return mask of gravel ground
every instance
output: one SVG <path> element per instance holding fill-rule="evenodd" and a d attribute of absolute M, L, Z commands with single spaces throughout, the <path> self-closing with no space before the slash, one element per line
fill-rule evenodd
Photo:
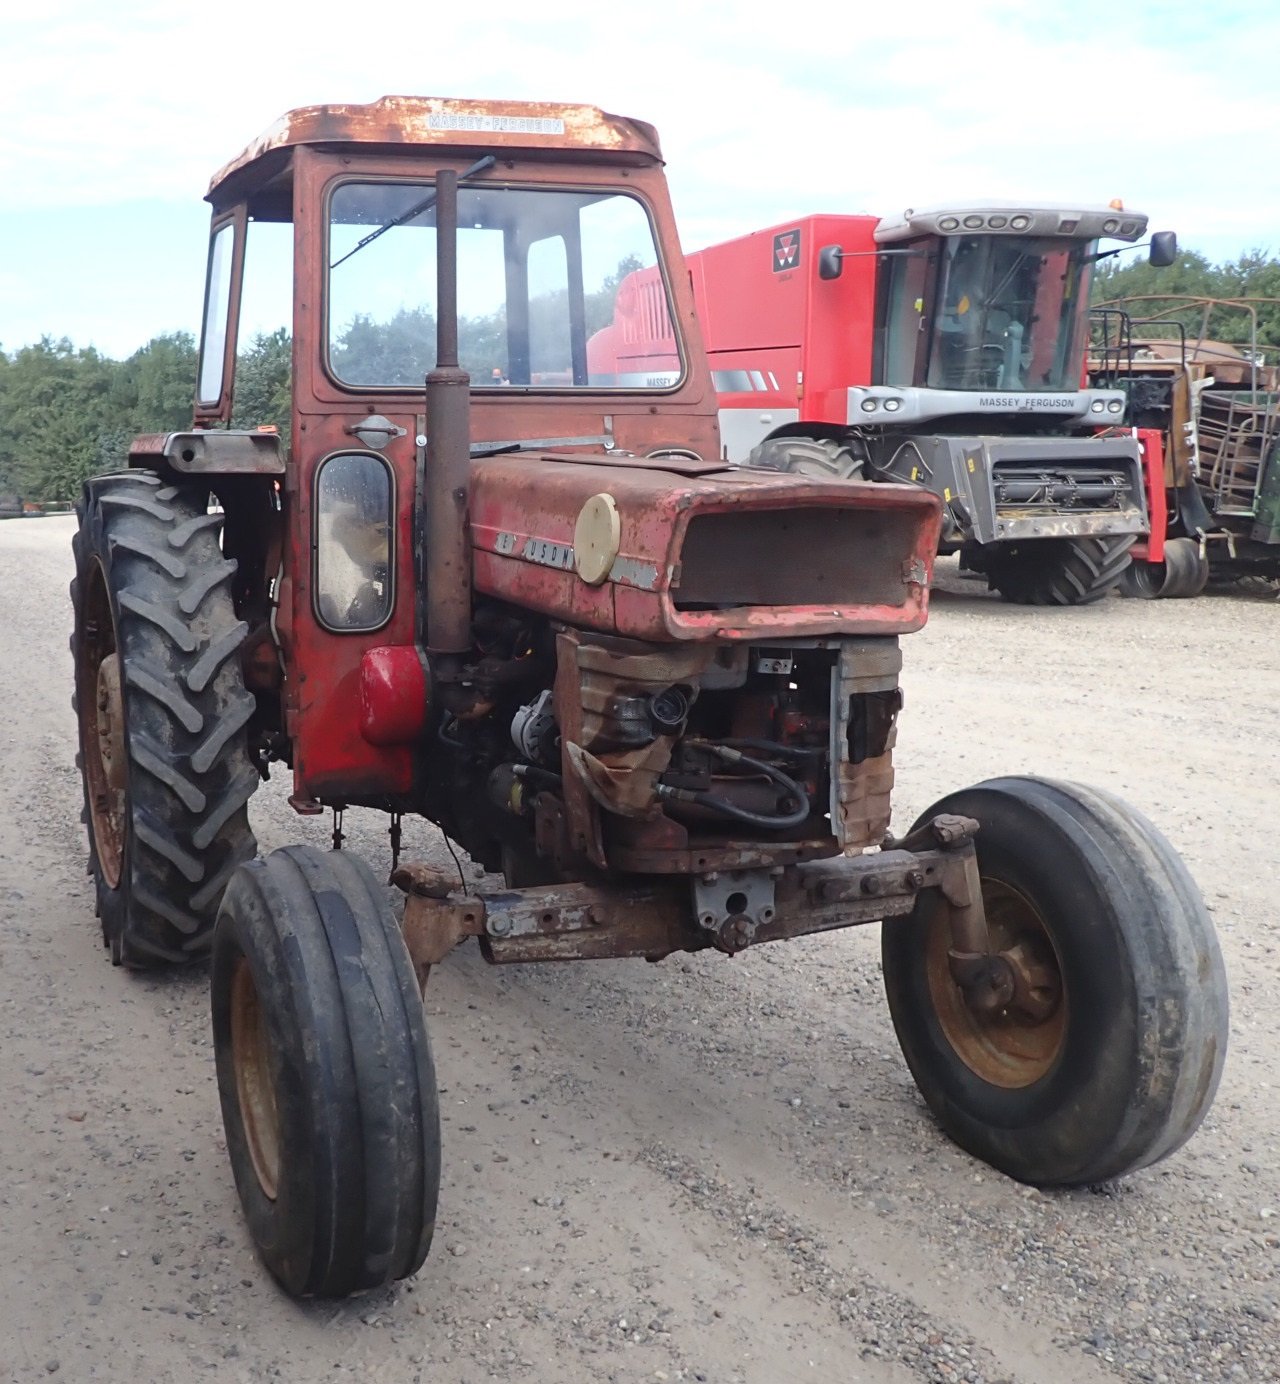
<path fill-rule="evenodd" d="M 415 1281 L 347 1303 L 298 1306 L 283 1298 L 256 1261 L 238 1211 L 217 1110 L 203 973 L 148 980 L 111 969 L 100 947 L 84 865 L 69 697 L 69 519 L 0 523 L 0 699 L 12 727 L 0 772 L 7 808 L 0 829 L 0 1380 L 294 1381 L 788 1381 L 1263 1382 L 1280 1378 L 1280 1161 L 1275 1132 L 1280 962 L 1271 902 L 1280 848 L 1262 826 L 1280 813 L 1280 608 L 1266 595 L 1235 592 L 1183 603 L 1122 602 L 1067 613 L 1009 608 L 945 570 L 928 630 L 907 640 L 896 825 L 901 827 L 945 791 L 998 773 L 1031 771 L 1105 785 L 1149 813 L 1187 858 L 1219 926 L 1232 989 L 1232 1044 L 1217 1104 L 1197 1137 L 1164 1164 L 1117 1184 L 1048 1196 L 1016 1185 L 958 1151 L 933 1126 L 900 1059 L 880 990 L 876 928 L 721 957 L 490 970 L 466 947 L 434 973 L 426 1001 L 442 1087 L 446 1163 L 435 1251 Z M 255 798 L 254 823 L 264 850 L 327 831 L 287 810 L 283 780 Z M 382 819 L 350 813 L 351 844 L 381 869 L 387 860 Z M 405 830 L 409 850 L 442 861 L 440 840 L 420 822 Z"/>

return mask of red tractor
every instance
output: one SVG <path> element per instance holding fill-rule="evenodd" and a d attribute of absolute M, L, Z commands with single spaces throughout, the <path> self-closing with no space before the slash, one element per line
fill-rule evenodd
<path fill-rule="evenodd" d="M 888 837 L 901 636 L 924 625 L 940 503 L 927 491 L 728 467 L 721 461 L 715 398 L 652 127 L 591 108 L 413 98 L 294 110 L 216 176 L 194 428 L 135 441 L 128 470 L 86 484 L 75 543 L 73 652 L 91 866 L 104 938 L 117 964 L 152 969 L 209 958 L 217 1075 L 235 1181 L 262 1260 L 293 1295 L 343 1295 L 415 1273 L 431 1243 L 441 1161 L 436 1085 L 419 992 L 430 968 L 471 937 L 491 963 L 723 952 L 881 919 L 888 1000 L 908 1064 L 946 1132 L 1012 1177 L 1052 1186 L 1109 1179 L 1159 1159 L 1190 1137 L 1211 1102 L 1224 1056 L 1227 1014 L 1223 969 L 1208 914 L 1179 858 L 1146 820 L 1105 793 L 1033 778 L 998 779 L 942 799 L 899 840 Z M 260 229 L 285 226 L 293 244 L 292 403 L 289 431 L 231 429 L 242 287 Z M 316 813 L 361 806 L 389 814 L 399 918 L 384 884 L 352 852 L 291 845 L 257 859 L 246 805 L 271 764 L 291 769 L 295 810 Z M 619 286 L 636 267 L 652 267 L 674 335 L 670 368 L 651 378 L 603 378 L 589 366 L 588 339 L 613 319 Z M 397 855 L 401 814 L 423 814 L 495 876 L 483 889 Z"/>

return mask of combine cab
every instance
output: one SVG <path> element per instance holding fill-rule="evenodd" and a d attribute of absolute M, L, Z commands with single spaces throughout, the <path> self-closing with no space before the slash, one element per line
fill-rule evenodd
<path fill-rule="evenodd" d="M 228 1148 L 246 1218 L 265 1264 L 291 1294 L 345 1295 L 415 1273 L 432 1243 L 440 1167 L 440 1119 L 420 988 L 457 945 L 472 940 L 493 964 L 744 949 L 881 919 L 889 1006 L 910 1068 L 943 1127 L 971 1152 L 1024 1181 L 1074 1185 L 1113 1177 L 1161 1158 L 1192 1134 L 1212 1099 L 1226 1047 L 1226 988 L 1212 925 L 1184 867 L 1150 823 L 1106 794 L 1038 779 L 1002 778 L 942 799 L 899 839 L 888 835 L 903 637 L 924 625 L 941 502 L 925 489 L 730 467 L 720 457 L 716 402 L 652 127 L 585 107 L 393 98 L 292 112 L 217 175 L 194 428 L 135 440 L 128 470 L 87 483 L 75 543 L 75 676 L 91 865 L 105 940 L 118 964 L 150 969 L 210 958 L 214 1041 Z M 242 288 L 263 228 L 292 228 L 292 404 L 288 433 L 231 430 Z M 333 851 L 290 845 L 257 859 L 247 804 L 261 776 L 285 764 L 298 813 L 334 812 Z M 670 341 L 662 362 L 601 364 L 591 339 L 616 321 L 632 274 L 646 274 L 650 334 Z M 425 815 L 494 875 L 483 887 L 398 854 L 404 813 Z M 356 807 L 389 815 L 391 880 L 405 897 L 393 913 L 384 883 L 343 846 L 343 813 Z"/>

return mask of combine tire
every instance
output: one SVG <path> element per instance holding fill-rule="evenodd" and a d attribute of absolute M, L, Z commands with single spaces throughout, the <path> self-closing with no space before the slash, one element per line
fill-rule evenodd
<path fill-rule="evenodd" d="M 245 727 L 256 705 L 244 686 L 236 654 L 248 628 L 235 615 L 228 587 L 237 565 L 223 556 L 217 538 L 222 516 L 207 513 L 207 490 L 169 486 L 150 473 L 134 472 L 94 478 L 86 484 L 78 510 L 81 525 L 73 540 L 76 575 L 70 589 L 75 621 L 71 643 L 89 855 L 103 937 L 114 962 L 140 970 L 193 961 L 207 953 L 219 902 L 234 869 L 256 853 L 245 804 L 260 780 L 247 752 Z"/>
<path fill-rule="evenodd" d="M 1210 575 L 1208 559 L 1201 555 L 1198 544 L 1191 538 L 1174 538 L 1165 543 L 1165 559 L 1160 563 L 1134 561 L 1122 576 L 1119 586 L 1121 594 L 1131 598 L 1144 599 L 1193 597 L 1202 593 Z"/>
<path fill-rule="evenodd" d="M 431 1245 L 441 1168 L 437 1085 L 419 991 L 408 953 L 384 892 L 367 867 L 351 854 L 293 845 L 239 869 L 227 891 L 214 933 L 211 982 L 215 1058 L 229 1155 L 248 1226 L 263 1261 L 287 1292 L 298 1297 L 340 1297 L 409 1276 L 421 1266 Z"/>
<path fill-rule="evenodd" d="M 1090 604 L 1103 598 L 1119 581 L 1131 563 L 1130 550 L 1134 539 L 1127 535 L 1118 537 L 1045 539 L 996 545 L 984 554 L 984 567 L 990 586 L 1006 600 L 1015 604 L 1073 606 Z"/>
<path fill-rule="evenodd" d="M 981 825 L 975 843 L 992 948 L 1015 960 L 1026 982 L 1006 1008 L 994 1014 L 971 1008 L 949 972 L 950 906 L 938 890 L 925 891 L 910 918 L 882 926 L 882 960 L 889 1007 L 903 1052 L 921 1093 L 943 1129 L 963 1148 L 1019 1181 L 1047 1186 L 1103 1182 L 1153 1163 L 1178 1148 L 1195 1131 L 1211 1104 L 1221 1072 L 1229 1030 L 1225 972 L 1211 921 L 1183 862 L 1151 824 L 1131 807 L 1097 790 L 1032 777 L 988 781 L 936 803 L 919 821 L 947 812 L 976 818 Z"/>
<path fill-rule="evenodd" d="M 862 478 L 863 463 L 847 445 L 835 439 L 796 437 L 780 437 L 766 440 L 753 449 L 748 460 L 749 466 L 804 475 L 825 480 Z"/>

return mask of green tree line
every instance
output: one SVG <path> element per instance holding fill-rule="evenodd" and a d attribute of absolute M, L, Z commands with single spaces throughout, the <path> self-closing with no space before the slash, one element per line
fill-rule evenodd
<path fill-rule="evenodd" d="M 33 501 L 74 501 L 85 478 L 94 473 L 124 466 L 131 439 L 137 434 L 180 431 L 191 427 L 198 352 L 192 335 L 180 332 L 158 336 L 123 361 L 107 357 L 92 348 L 77 348 L 68 340 L 47 337 L 11 352 L 0 349 L 0 492 Z M 240 355 L 237 366 L 235 427 L 274 424 L 288 432 L 290 341 L 284 330 L 254 338 Z"/>
<path fill-rule="evenodd" d="M 1092 297 L 1094 304 L 1146 295 L 1176 295 L 1220 299 L 1260 298 L 1277 300 L 1253 304 L 1257 314 L 1257 344 L 1261 347 L 1280 347 L 1280 261 L 1261 250 L 1248 251 L 1234 260 L 1214 264 L 1197 251 L 1183 249 L 1172 266 L 1155 269 L 1144 260 L 1121 255 L 1098 263 L 1093 280 Z M 1192 339 L 1201 335 L 1205 325 L 1205 309 L 1190 305 L 1179 307 L 1175 302 L 1151 300 L 1124 305 L 1134 318 L 1157 316 L 1184 325 Z M 1238 309 L 1216 307 L 1209 311 L 1205 335 L 1211 339 L 1249 346 L 1251 326 L 1249 314 Z"/>

